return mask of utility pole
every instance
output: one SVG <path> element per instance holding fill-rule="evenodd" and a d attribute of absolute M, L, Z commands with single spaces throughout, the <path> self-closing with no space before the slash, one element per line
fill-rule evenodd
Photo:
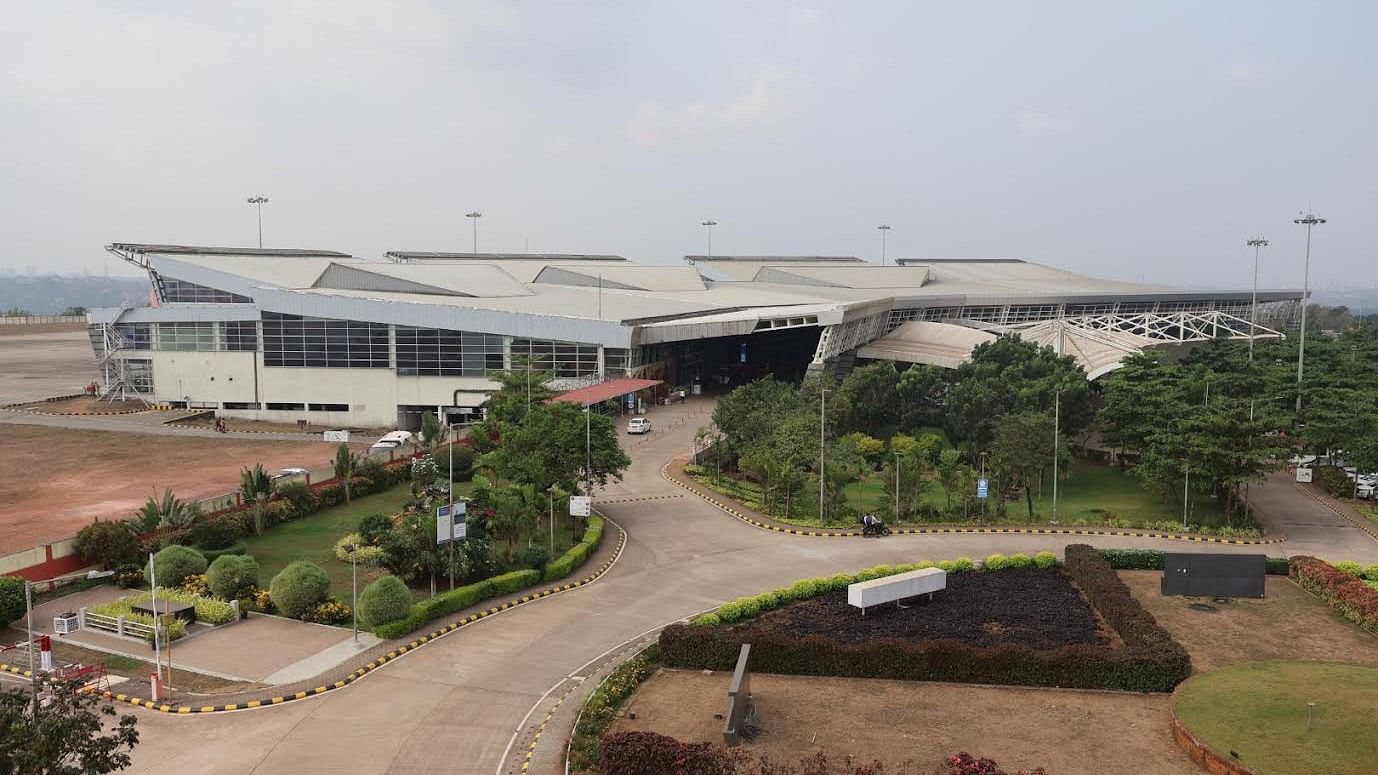
<path fill-rule="evenodd" d="M 262 209 L 262 205 L 269 201 L 267 197 L 260 195 L 255 195 L 247 199 L 247 202 L 256 206 L 257 213 L 258 233 L 258 246 L 261 250 L 263 246 L 262 231 L 262 220 L 261 215 Z"/>
<path fill-rule="evenodd" d="M 1297 378 L 1296 413 L 1300 416 L 1302 409 L 1302 387 L 1306 336 L 1307 308 L 1309 304 L 1309 272 L 1311 245 L 1311 235 L 1313 226 L 1326 223 L 1325 219 L 1317 217 L 1314 213 L 1305 211 L 1293 220 L 1295 224 L 1305 225 L 1307 230 L 1304 272 L 1304 283 L 1300 321 L 1299 350 L 1297 368 Z"/>
<path fill-rule="evenodd" d="M 888 225 L 882 224 L 876 227 L 881 233 L 882 241 L 882 266 L 886 265 L 886 240 L 888 232 L 892 228 Z"/>
<path fill-rule="evenodd" d="M 1265 236 L 1256 236 L 1246 240 L 1246 245 L 1254 248 L 1255 257 L 1253 275 L 1253 286 L 1250 311 L 1250 331 L 1249 340 L 1248 359 L 1251 364 L 1254 357 L 1256 318 L 1257 320 L 1257 302 L 1259 267 L 1260 248 L 1268 245 L 1270 240 Z"/>
<path fill-rule="evenodd" d="M 484 215 L 479 211 L 475 210 L 465 214 L 467 218 L 471 219 L 473 239 L 472 253 L 477 254 L 477 231 L 476 233 L 478 219 Z"/>
<path fill-rule="evenodd" d="M 700 225 L 707 227 L 707 258 L 712 259 L 712 242 L 711 238 L 713 226 L 717 225 L 717 221 L 710 219 L 702 221 Z"/>

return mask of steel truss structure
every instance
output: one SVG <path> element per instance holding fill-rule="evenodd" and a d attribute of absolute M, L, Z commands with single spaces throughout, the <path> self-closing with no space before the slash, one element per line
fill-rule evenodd
<path fill-rule="evenodd" d="M 1283 338 L 1281 332 L 1257 324 L 1229 313 L 1216 310 L 1193 312 L 1163 312 L 1128 314 L 1105 314 L 1067 317 L 1058 319 L 1056 323 L 1093 337 L 1102 332 L 1113 334 L 1125 334 L 1157 342 L 1183 343 L 1206 341 L 1219 338 L 1246 340 L 1250 338 Z M 1048 325 L 1051 321 L 999 326 L 982 325 L 986 329 L 1020 332 Z"/>

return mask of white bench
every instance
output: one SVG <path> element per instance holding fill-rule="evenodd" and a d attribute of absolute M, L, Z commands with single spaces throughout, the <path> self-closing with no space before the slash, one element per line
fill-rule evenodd
<path fill-rule="evenodd" d="M 926 568 L 867 581 L 854 583 L 848 586 L 848 604 L 861 608 L 864 616 L 867 607 L 890 602 L 896 602 L 928 593 L 930 600 L 934 592 L 946 589 L 946 572 L 938 568 Z"/>

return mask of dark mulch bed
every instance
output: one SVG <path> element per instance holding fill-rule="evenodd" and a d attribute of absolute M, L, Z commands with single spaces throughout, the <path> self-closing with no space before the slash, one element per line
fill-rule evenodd
<path fill-rule="evenodd" d="M 949 574 L 946 590 L 936 593 L 931 603 L 925 596 L 905 602 L 906 610 L 890 604 L 869 609 L 865 615 L 847 603 L 844 589 L 767 613 L 742 627 L 743 633 L 770 631 L 796 637 L 819 635 L 841 643 L 859 643 L 887 638 L 909 641 L 956 640 L 979 648 L 1016 643 L 1037 649 L 1051 649 L 1071 644 L 1107 645 L 1095 614 L 1075 586 L 1057 569 L 1027 569 Z"/>

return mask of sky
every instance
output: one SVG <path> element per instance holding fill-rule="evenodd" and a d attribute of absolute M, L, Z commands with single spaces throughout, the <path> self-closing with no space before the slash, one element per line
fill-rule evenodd
<path fill-rule="evenodd" d="M 715 254 L 853 255 L 880 260 L 880 223 L 888 224 L 888 257 L 1018 257 L 1107 278 L 1214 287 L 1247 287 L 1253 275 L 1249 235 L 1268 235 L 1259 276 L 1264 287 L 1301 287 L 1306 230 L 1291 221 L 1308 207 L 1329 221 L 1313 234 L 1313 287 L 1378 286 L 1374 245 L 1363 236 L 1378 201 L 1378 3 L 1368 2 L 850 2 L 357 2 L 353 0 L 274 0 L 270 2 L 0 2 L 7 33 L 0 57 L 0 271 L 126 273 L 102 248 L 114 241 L 253 246 L 258 238 L 250 195 L 263 195 L 264 245 L 337 249 L 374 259 L 387 250 L 470 250 L 475 209 L 480 251 L 617 253 L 642 262 L 667 264 L 706 250 L 705 219 L 712 219 Z"/>

